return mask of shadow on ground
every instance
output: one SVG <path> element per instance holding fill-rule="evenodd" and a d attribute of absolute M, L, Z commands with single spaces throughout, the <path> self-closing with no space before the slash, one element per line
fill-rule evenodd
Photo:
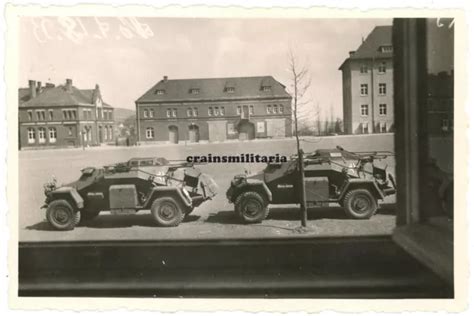
<path fill-rule="evenodd" d="M 327 207 L 325 208 L 316 208 L 308 209 L 308 220 L 326 219 L 349 220 L 353 219 L 348 218 L 342 207 Z M 291 221 L 300 221 L 300 211 L 299 207 L 292 207 L 290 208 L 270 208 L 270 212 L 267 218 L 268 220 Z M 216 213 L 211 213 L 205 221 L 209 223 L 232 224 L 243 224 L 242 220 L 235 214 L 233 210 L 224 210 Z M 378 210 L 376 214 L 385 215 L 395 215 L 395 209 L 394 205 L 385 205 L 380 209 Z"/>
<path fill-rule="evenodd" d="M 82 222 L 77 226 L 79 227 L 96 228 L 100 229 L 107 228 L 124 228 L 136 226 L 145 227 L 159 227 L 153 220 L 150 214 L 117 215 L 113 215 L 103 214 L 105 215 L 100 215 L 94 219 L 86 222 Z M 29 230 L 50 231 L 57 231 L 47 221 L 43 221 L 27 227 L 25 228 Z M 201 216 L 191 214 L 184 219 L 182 223 L 192 222 L 197 221 Z"/>

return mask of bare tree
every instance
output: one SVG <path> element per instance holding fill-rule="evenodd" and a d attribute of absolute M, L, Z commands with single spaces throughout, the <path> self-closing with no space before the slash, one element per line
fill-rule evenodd
<path fill-rule="evenodd" d="M 318 136 L 322 135 L 321 134 L 321 111 L 319 101 L 316 103 L 315 110 L 315 128 Z"/>
<path fill-rule="evenodd" d="M 332 103 L 331 103 L 330 107 L 330 111 L 329 128 L 329 134 L 334 133 L 334 123 L 335 125 L 334 120 L 334 108 Z"/>
<path fill-rule="evenodd" d="M 295 132 L 298 156 L 299 164 L 300 181 L 301 194 L 300 198 L 301 212 L 301 223 L 302 227 L 307 227 L 307 219 L 306 196 L 304 178 L 303 153 L 300 143 L 298 124 L 298 109 L 309 101 L 304 100 L 305 95 L 311 84 L 311 78 L 309 74 L 309 67 L 307 63 L 301 64 L 290 47 L 288 55 L 289 63 L 289 68 L 291 75 L 291 84 L 293 99 L 293 112 L 295 128 Z"/>

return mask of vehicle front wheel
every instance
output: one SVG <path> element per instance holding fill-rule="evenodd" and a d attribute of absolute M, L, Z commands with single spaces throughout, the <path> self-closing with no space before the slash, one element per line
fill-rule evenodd
<path fill-rule="evenodd" d="M 157 198 L 153 203 L 151 207 L 151 213 L 156 223 L 161 226 L 168 227 L 177 226 L 181 223 L 184 218 L 185 214 L 180 205 L 174 198 L 168 197 L 164 197 L 162 198 Z"/>
<path fill-rule="evenodd" d="M 46 217 L 48 221 L 55 229 L 60 230 L 72 230 L 79 223 L 81 215 L 79 211 L 75 211 L 69 202 L 65 200 L 56 200 L 49 203 L 46 214 Z"/>
<path fill-rule="evenodd" d="M 263 221 L 268 216 L 269 212 L 268 203 L 259 193 L 253 191 L 249 191 L 243 193 L 237 197 L 235 206 L 235 210 L 246 223 L 259 223 Z"/>
<path fill-rule="evenodd" d="M 371 217 L 376 212 L 377 208 L 377 202 L 372 193 L 366 189 L 355 189 L 348 192 L 344 198 L 343 204 L 346 215 L 351 218 L 356 219 L 367 219 Z"/>

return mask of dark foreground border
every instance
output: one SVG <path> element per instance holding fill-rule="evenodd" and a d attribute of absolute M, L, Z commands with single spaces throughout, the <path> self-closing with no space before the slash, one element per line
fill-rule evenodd
<path fill-rule="evenodd" d="M 19 243 L 19 296 L 68 296 L 111 297 L 122 296 L 145 297 L 256 297 L 327 298 L 453 298 L 453 288 L 411 257 L 394 243 L 389 236 L 375 237 L 325 238 L 273 239 L 254 240 L 144 241 Z"/>

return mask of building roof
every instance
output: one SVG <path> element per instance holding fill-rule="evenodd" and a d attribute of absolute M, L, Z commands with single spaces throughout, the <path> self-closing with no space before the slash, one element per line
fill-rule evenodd
<path fill-rule="evenodd" d="M 135 102 L 162 102 L 185 101 L 214 100 L 229 99 L 268 98 L 292 98 L 286 91 L 284 85 L 277 81 L 271 76 L 257 76 L 255 77 L 210 78 L 190 79 L 168 79 L 165 77 L 156 84 Z M 200 91 L 191 91 L 196 89 Z M 264 86 L 269 88 L 263 89 Z"/>
<path fill-rule="evenodd" d="M 36 98 L 31 99 L 30 91 L 29 88 L 19 88 L 19 107 L 48 107 L 65 106 L 88 105 L 94 105 L 96 97 L 100 97 L 100 91 L 93 89 L 77 89 L 73 85 L 69 91 L 65 85 L 59 85 L 61 86 L 47 87 L 43 87 L 41 92 L 37 92 Z M 102 104 L 106 107 L 112 107 L 104 102 Z"/>
<path fill-rule="evenodd" d="M 341 70 L 346 62 L 352 60 L 369 59 L 376 58 L 374 59 L 385 58 L 393 58 L 393 53 L 391 50 L 387 52 L 382 51 L 381 47 L 387 46 L 392 47 L 392 25 L 387 25 L 385 26 L 376 26 L 363 42 L 361 44 L 358 49 L 353 52 L 350 55 L 339 68 Z"/>

